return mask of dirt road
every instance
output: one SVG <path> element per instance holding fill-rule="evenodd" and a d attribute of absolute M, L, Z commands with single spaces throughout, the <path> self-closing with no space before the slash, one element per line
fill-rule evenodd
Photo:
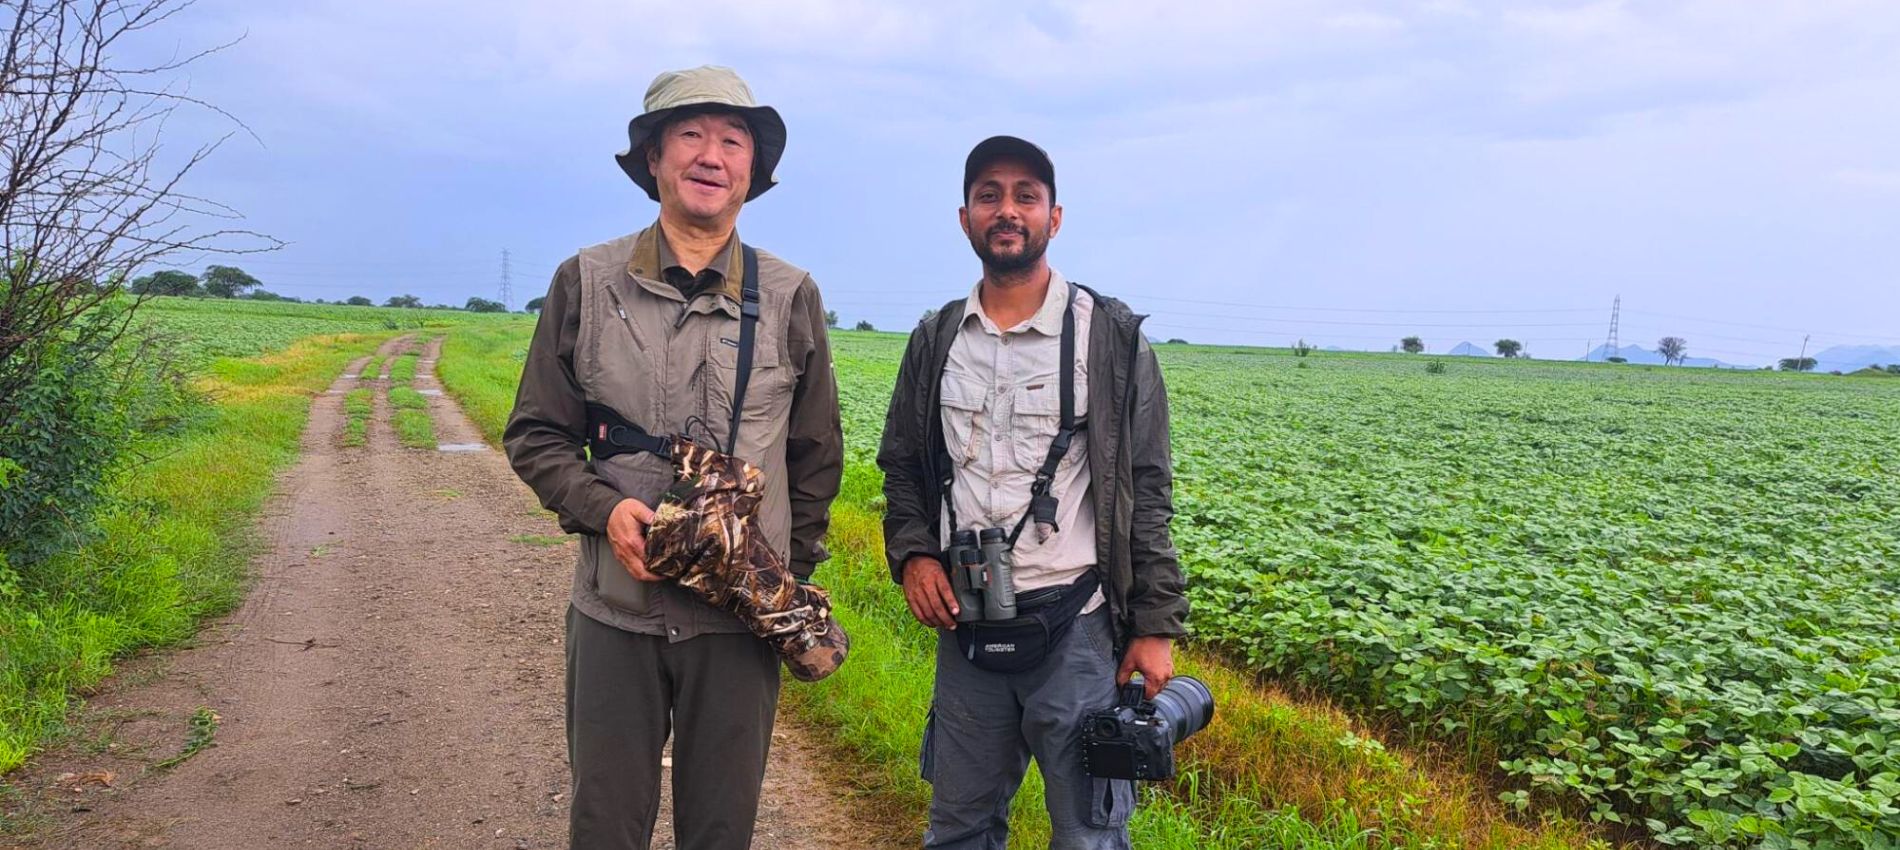
<path fill-rule="evenodd" d="M 433 380 L 436 344 L 428 344 L 414 385 L 428 397 L 438 443 L 457 450 L 404 448 L 393 434 L 385 379 L 355 375 L 361 361 L 314 403 L 300 462 L 284 476 L 261 524 L 269 546 L 255 564 L 256 584 L 242 608 L 206 630 L 191 649 L 133 661 L 82 713 L 82 734 L 10 777 L 34 831 L 24 838 L 0 838 L 33 848 L 565 848 L 567 775 L 562 725 L 562 622 L 571 574 L 572 549 L 507 466 Z M 805 733 L 780 719 L 755 848 L 868 848 L 892 846 L 888 826 L 867 823 L 823 775 Z M 358 386 L 375 387 L 376 409 L 365 446 L 343 447 L 345 392 Z M 217 715 L 213 744 L 168 770 L 155 766 L 184 749 L 201 708 Z M 655 847 L 673 847 L 666 803 Z M 406 337 L 383 346 L 382 355 L 425 346 Z"/>

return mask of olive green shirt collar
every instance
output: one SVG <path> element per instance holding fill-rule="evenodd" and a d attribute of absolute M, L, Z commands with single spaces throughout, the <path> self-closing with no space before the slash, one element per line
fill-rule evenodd
<path fill-rule="evenodd" d="M 638 235 L 628 268 L 629 273 L 637 280 L 665 283 L 665 269 L 680 265 L 663 232 L 661 224 L 657 221 Z M 723 260 L 716 258 L 708 267 L 721 275 L 722 285 L 714 291 L 727 296 L 718 303 L 727 312 L 737 317 L 743 284 L 743 255 L 740 249 L 741 241 L 735 229 L 722 251 Z M 668 285 L 655 290 L 659 294 L 679 300 L 686 300 L 677 290 Z"/>

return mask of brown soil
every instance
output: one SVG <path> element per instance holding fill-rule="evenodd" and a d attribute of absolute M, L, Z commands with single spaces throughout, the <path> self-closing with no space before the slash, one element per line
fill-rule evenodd
<path fill-rule="evenodd" d="M 79 714 L 77 735 L 8 778 L 15 791 L 7 806 L 29 833 L 0 837 L 23 848 L 565 848 L 568 778 L 563 731 L 563 634 L 573 550 L 495 449 L 448 452 L 402 448 L 390 427 L 385 380 L 343 378 L 314 402 L 299 464 L 285 474 L 260 523 L 269 548 L 254 564 L 255 585 L 240 610 L 208 626 L 190 649 L 132 660 Z M 849 799 L 841 783 L 826 780 L 818 746 L 782 716 L 775 739 L 754 846 L 776 848 L 869 848 L 909 846 Z M 340 448 L 343 393 L 357 384 L 377 387 L 377 410 L 366 447 Z M 440 444 L 482 443 L 479 433 L 447 396 L 431 396 L 431 412 Z M 157 763 L 181 753 L 201 706 L 219 716 L 213 745 L 168 770 Z M 425 349 L 415 386 L 432 390 L 437 343 Z M 667 802 L 656 831 L 655 847 L 673 847 Z M 383 356 L 418 345 L 405 337 L 382 346 Z"/>

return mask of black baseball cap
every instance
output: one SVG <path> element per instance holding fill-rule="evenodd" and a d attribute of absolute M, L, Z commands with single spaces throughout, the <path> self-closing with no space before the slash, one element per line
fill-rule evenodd
<path fill-rule="evenodd" d="M 1025 163 L 1037 177 L 1049 187 L 1051 204 L 1055 202 L 1056 190 L 1053 165 L 1047 154 L 1039 147 L 1021 138 L 1005 135 L 998 135 L 986 139 L 975 146 L 967 157 L 964 171 L 962 200 L 967 201 L 970 190 L 981 170 L 992 162 L 999 159 L 1014 159 Z"/>

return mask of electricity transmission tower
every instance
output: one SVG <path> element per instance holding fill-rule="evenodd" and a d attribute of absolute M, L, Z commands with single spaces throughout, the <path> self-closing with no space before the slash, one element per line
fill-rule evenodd
<path fill-rule="evenodd" d="M 1608 331 L 1607 342 L 1608 351 L 1606 358 L 1610 356 L 1620 356 L 1620 349 L 1618 336 L 1620 317 L 1620 294 L 1615 297 Z"/>
<path fill-rule="evenodd" d="M 508 249 L 504 248 L 502 252 L 501 273 L 499 292 L 504 311 L 512 310 L 511 297 L 511 276 L 510 255 Z"/>

